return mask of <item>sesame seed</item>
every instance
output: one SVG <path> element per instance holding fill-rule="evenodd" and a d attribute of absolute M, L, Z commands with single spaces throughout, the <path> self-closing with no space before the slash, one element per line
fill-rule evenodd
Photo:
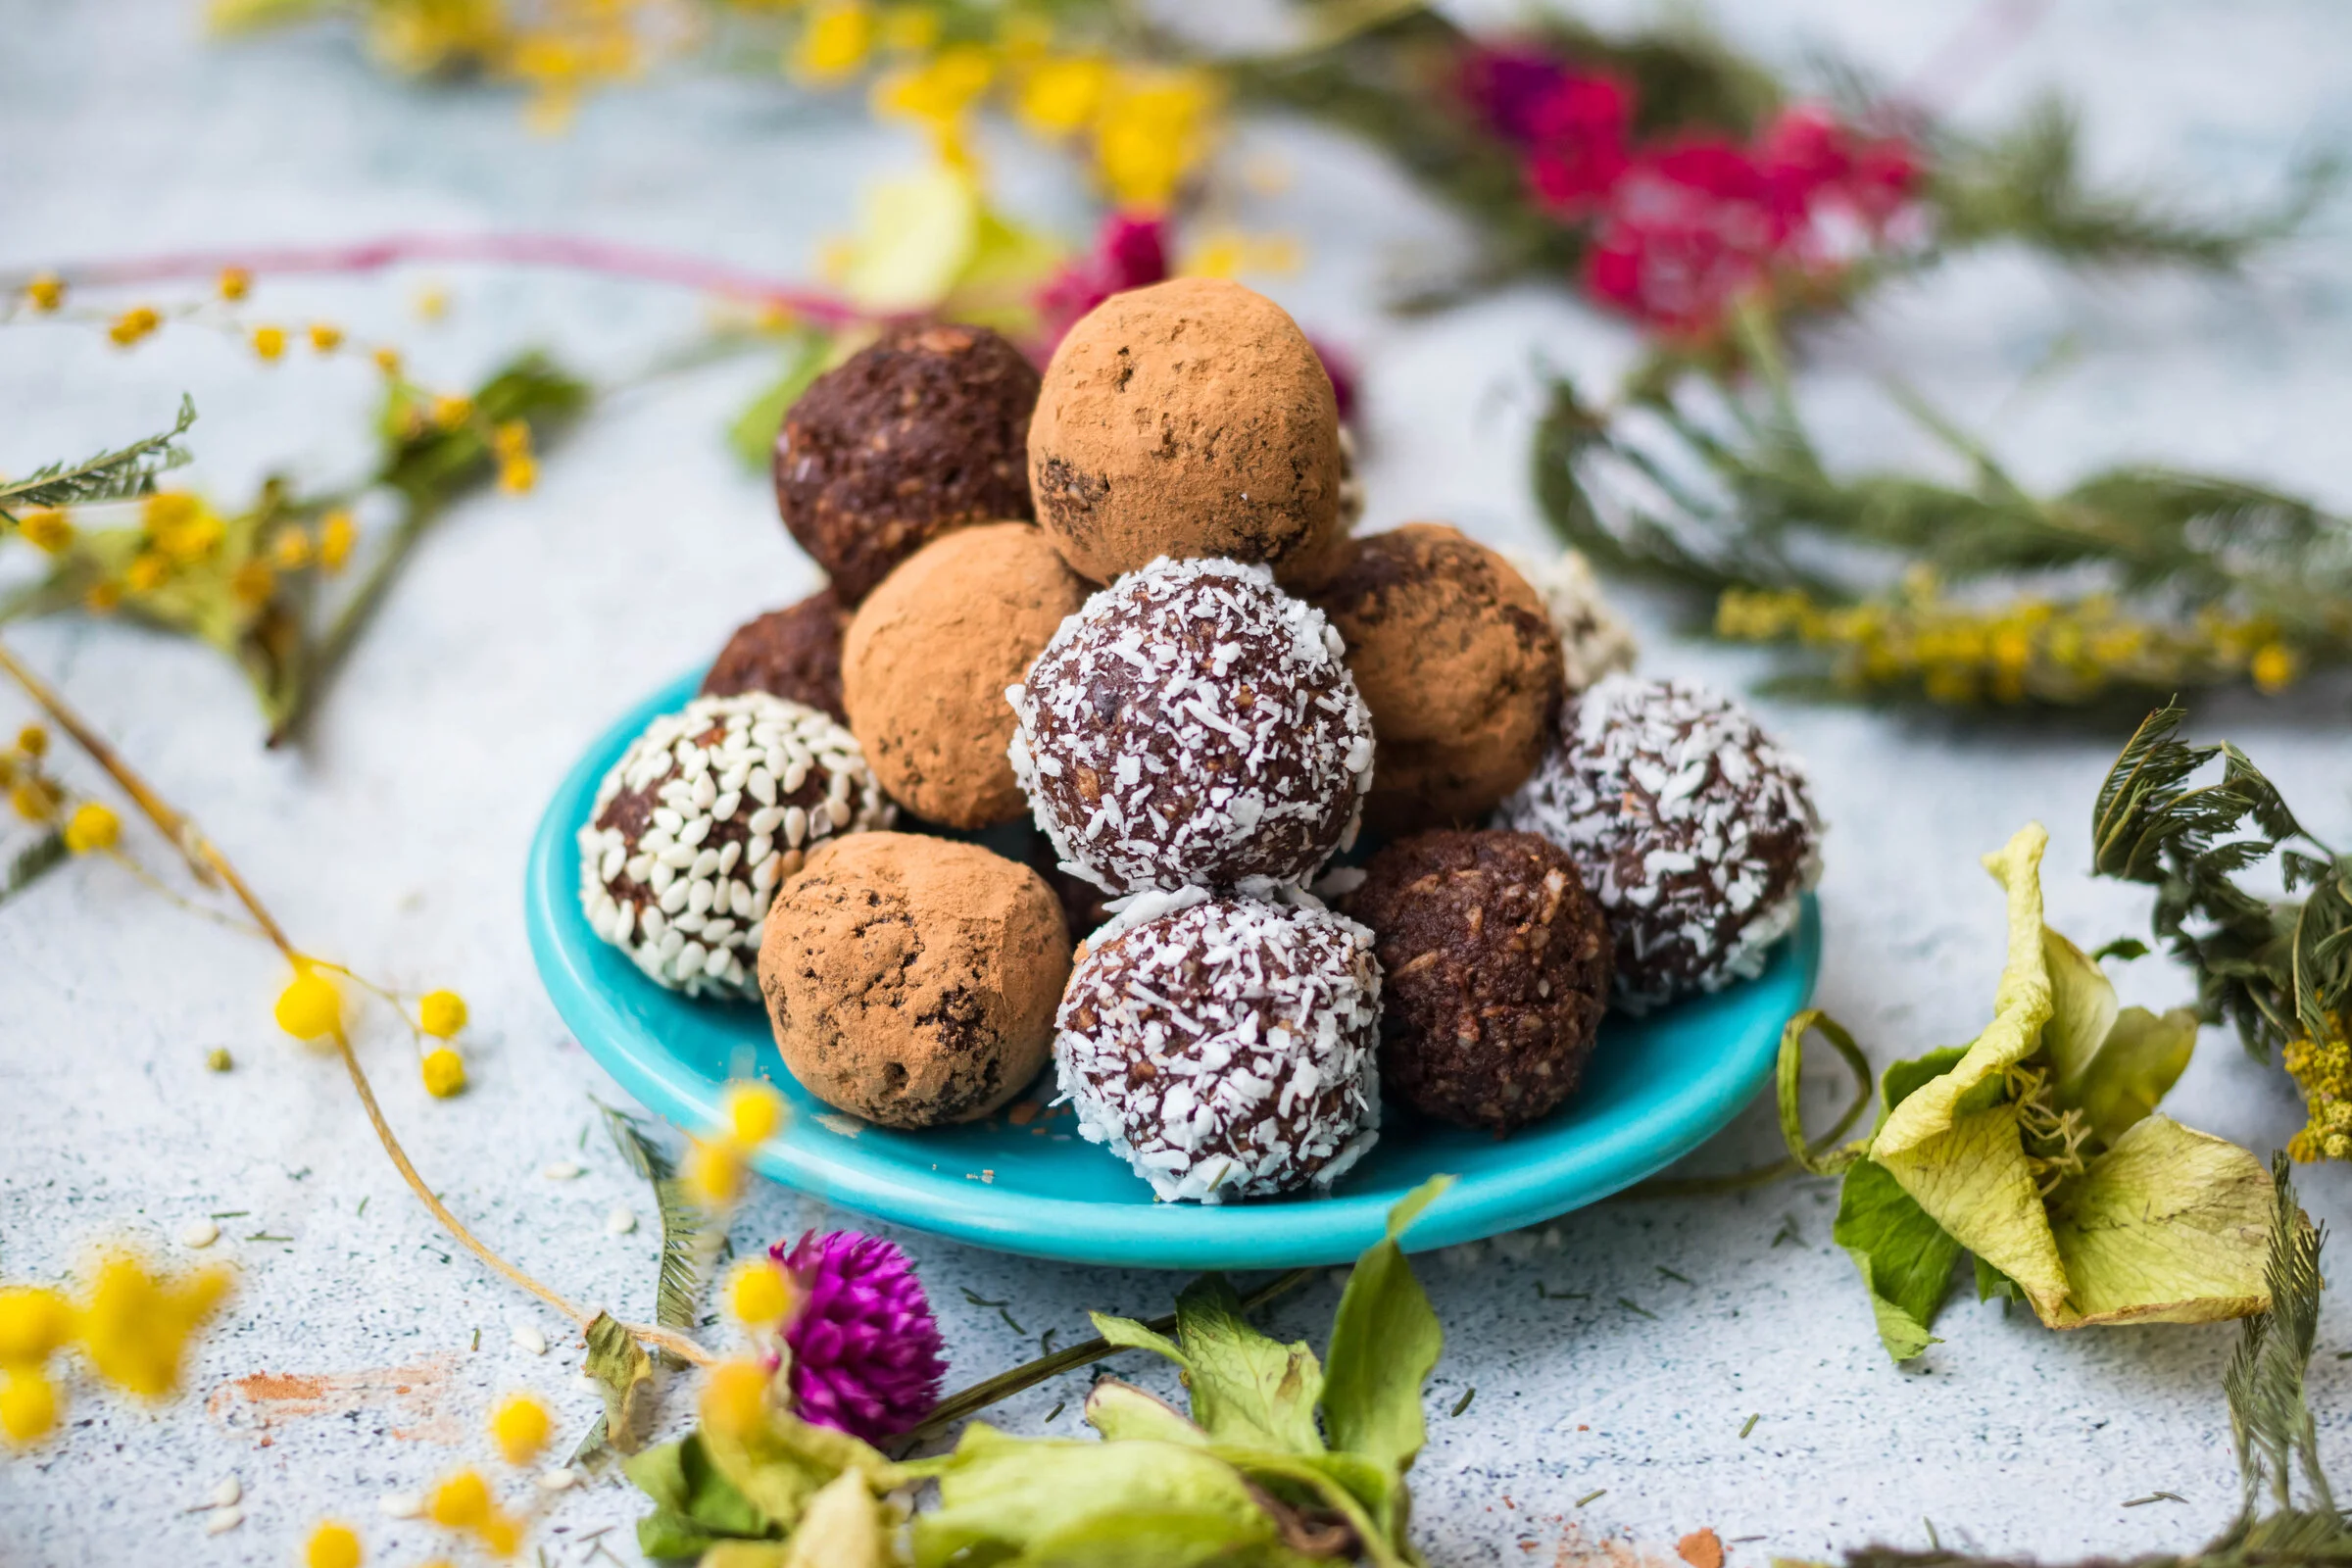
<path fill-rule="evenodd" d="M 543 1355 L 547 1352 L 548 1344 L 544 1335 L 536 1326 L 528 1323 L 516 1323 L 511 1328 L 510 1341 L 514 1347 L 532 1355 Z"/>
<path fill-rule="evenodd" d="M 201 1218 L 191 1220 L 182 1225 L 177 1234 L 177 1240 L 183 1248 L 198 1250 L 210 1247 L 219 1239 L 220 1232 L 217 1224 L 209 1219 Z"/>

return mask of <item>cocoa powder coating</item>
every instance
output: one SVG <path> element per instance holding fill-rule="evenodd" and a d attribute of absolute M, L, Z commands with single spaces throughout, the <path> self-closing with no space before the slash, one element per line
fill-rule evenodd
<path fill-rule="evenodd" d="M 956 530 L 934 541 L 895 570 L 857 612 L 844 646 L 843 688 L 851 724 L 885 790 L 918 816 L 953 827 L 970 830 L 1020 817 L 1029 808 L 1007 754 L 1016 719 L 1004 694 L 1090 593 L 1039 529 L 1024 523 L 999 523 Z"/>
<path fill-rule="evenodd" d="M 1343 533 L 1339 422 L 1331 382 L 1315 350 L 1289 316 L 1271 301 L 1228 280 L 1185 278 L 1115 295 L 1074 325 L 1052 356 L 1029 429 L 1028 466 L 1038 518 L 1081 575 L 1105 582 L 1159 558 L 1218 557 L 1270 564 L 1285 585 L 1310 586 L 1331 570 Z"/>
<path fill-rule="evenodd" d="M 701 685 L 700 696 L 723 696 L 758 691 L 822 710 L 839 722 L 848 723 L 842 696 L 841 665 L 843 640 L 851 612 L 829 587 L 787 608 L 760 615 L 734 631 Z"/>
<path fill-rule="evenodd" d="M 1070 943 L 1058 902 L 1034 871 L 978 847 L 945 839 L 897 833 L 866 833 L 830 844 L 778 889 L 760 955 L 759 978 L 781 1057 L 800 1083 L 830 1105 L 887 1127 L 916 1129 L 977 1119 L 1000 1107 L 1029 1085 L 1050 1055 L 1054 1013 L 1070 968 Z"/>
<path fill-rule="evenodd" d="M 1012 343 L 984 327 L 931 323 L 897 328 L 812 382 L 788 413 L 778 433 L 772 469 L 779 510 L 787 530 L 828 573 L 845 606 L 858 604 L 900 562 L 945 531 L 977 522 L 1032 516 L 1026 466 L 1027 435 L 1040 381 L 1036 369 Z"/>
<path fill-rule="evenodd" d="M 1538 834 L 1498 831 L 1436 831 L 1399 840 L 1374 857 L 1348 911 L 1373 932 L 1385 979 L 1381 1033 L 1382 1077 L 1391 1093 L 1428 1114 L 1462 1125 L 1505 1133 L 1549 1113 L 1576 1089 L 1592 1050 L 1612 981 L 1610 935 L 1569 854 Z"/>
<path fill-rule="evenodd" d="M 1544 758 L 1563 692 L 1562 651 L 1540 595 L 1505 560 L 1443 523 L 1414 523 L 1358 540 L 1335 579 L 1311 597 L 1344 638 L 1348 667 L 1373 717 L 1377 742 L 1374 781 L 1364 808 L 1366 826 L 1384 834 L 1476 821 L 1528 779 Z"/>

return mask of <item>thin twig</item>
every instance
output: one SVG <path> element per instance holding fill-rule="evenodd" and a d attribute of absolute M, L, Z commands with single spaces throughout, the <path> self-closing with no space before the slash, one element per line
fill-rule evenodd
<path fill-rule="evenodd" d="M 419 263 L 541 266 L 671 284 L 724 296 L 783 306 L 808 318 L 833 325 L 889 319 L 889 314 L 868 311 L 840 296 L 684 254 L 566 235 L 523 232 L 471 234 L 400 233 L 349 244 L 187 251 L 109 261 L 60 265 L 50 270 L 73 285 L 99 287 L 212 278 L 232 268 L 254 274 L 350 274 Z M 10 277 L 9 284 L 19 285 L 30 279 Z"/>
<path fill-rule="evenodd" d="M 60 696 L 0 644 L 0 666 L 116 783 L 163 834 L 229 890 L 264 935 L 292 965 L 309 962 L 222 853 L 206 838 L 192 820 L 166 802 Z M 387 1121 L 345 1030 L 338 1023 L 330 1035 L 377 1139 L 413 1193 L 450 1235 L 495 1272 L 583 1328 L 594 1316 L 512 1263 L 479 1240 L 441 1200 L 419 1175 Z M 621 1325 L 634 1338 L 700 1365 L 716 1359 L 708 1349 L 681 1335 L 658 1326 Z"/>
<path fill-rule="evenodd" d="M 922 1423 L 899 1440 L 907 1447 L 926 1441 L 985 1408 L 1061 1373 L 1101 1360 L 1124 1348 L 1098 1337 L 1040 1357 L 947 1396 Z M 1266 1303 L 1305 1284 L 1317 1271 L 1298 1268 L 1281 1275 L 1241 1299 L 1245 1312 Z M 1166 1314 L 1144 1325 L 1153 1332 L 1165 1335 L 1177 1329 L 1175 1314 Z"/>

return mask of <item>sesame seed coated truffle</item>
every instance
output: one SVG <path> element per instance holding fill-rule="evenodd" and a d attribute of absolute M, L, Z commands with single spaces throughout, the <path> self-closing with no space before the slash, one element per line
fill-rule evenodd
<path fill-rule="evenodd" d="M 845 606 L 856 606 L 897 564 L 936 535 L 971 523 L 1031 517 L 1026 452 L 1030 418 L 1038 395 L 1039 373 L 1011 342 L 984 327 L 928 322 L 895 329 L 813 381 L 787 413 L 777 435 L 772 471 L 780 514 L 788 531 L 826 571 Z"/>
<path fill-rule="evenodd" d="M 1056 633 L 1007 697 L 1018 721 L 1009 756 L 1037 818 L 1066 867 L 1116 893 L 1190 885 L 1247 888 L 1302 882 L 1350 838 L 1373 768 L 1372 721 L 1343 662 L 1343 646 L 1321 612 L 1278 590 L 1265 568 L 1217 560 L 1160 560 L 1094 596 Z"/>
<path fill-rule="evenodd" d="M 876 831 L 823 845 L 777 892 L 759 961 L 759 977 L 781 1057 L 800 1083 L 830 1104 L 885 1126 L 911 1129 L 967 1121 L 994 1111 L 1034 1080 L 1049 1056 L 1056 1005 L 1070 967 L 1070 942 L 1058 902 L 1035 871 L 977 846 L 929 836 Z"/>
<path fill-rule="evenodd" d="M 1576 1090 L 1607 1004 L 1611 970 L 1611 937 L 1567 852 L 1538 834 L 1499 831 L 1436 831 L 1399 840 L 1374 856 L 1346 909 L 1374 933 L 1384 976 L 1381 1058 L 1384 1085 L 1391 1094 L 1430 1115 L 1470 1127 L 1507 1132 L 1545 1115 Z"/>
<path fill-rule="evenodd" d="M 1373 716 L 1378 748 L 1376 771 L 1364 817 L 1373 831 L 1387 833 L 1478 821 L 1529 777 L 1544 754 L 1564 687 L 1561 649 L 1537 593 L 1502 558 L 1443 523 L 1414 523 L 1357 540 L 1346 566 L 1312 598 L 1346 641 L 1348 665 Z"/>
<path fill-rule="evenodd" d="M 1022 817 L 1027 804 L 1007 757 L 1015 718 L 1004 696 L 1090 592 L 1040 531 L 1027 523 L 996 523 L 958 529 L 934 541 L 900 565 L 858 609 L 843 650 L 845 694 L 853 726 L 887 792 L 917 816 L 957 829 L 977 829 Z"/>
<path fill-rule="evenodd" d="M 682 710 L 655 718 L 607 773 L 579 835 L 582 910 L 601 939 L 624 951 L 654 981 L 691 996 L 752 997 L 762 925 L 779 881 L 801 868 L 807 849 L 833 836 L 888 826 L 894 814 L 850 733 L 820 711 L 760 693 L 697 698 Z"/>
<path fill-rule="evenodd" d="M 1497 813 L 1500 825 L 1543 834 L 1567 851 L 1597 900 L 1615 940 L 1615 1001 L 1635 1011 L 1760 973 L 1771 945 L 1794 927 L 1801 894 L 1818 878 L 1820 827 L 1800 763 L 1771 741 L 1740 704 L 1692 683 L 1611 674 L 1566 705 L 1557 745 L 1536 774 Z"/>
<path fill-rule="evenodd" d="M 1379 1113 L 1376 1056 L 1381 980 L 1369 931 L 1300 895 L 1282 902 L 1221 899 L 1191 889 L 1144 896 L 1082 953 L 1061 1002 L 1054 1052 L 1059 1089 L 1076 1109 L 1080 1134 L 1125 1159 L 1162 1200 L 1249 1199 L 1335 1181 L 1375 1142 Z"/>
<path fill-rule="evenodd" d="M 1038 518 L 1081 575 L 1103 582 L 1160 557 L 1216 557 L 1270 564 L 1283 583 L 1310 586 L 1336 564 L 1335 551 L 1343 537 L 1340 425 L 1331 379 L 1311 343 L 1279 305 L 1234 282 L 1193 276 L 1116 294 L 1071 327 L 1047 368 L 1029 432 L 1028 463 Z"/>
<path fill-rule="evenodd" d="M 848 722 L 842 695 L 841 665 L 842 644 L 851 613 L 829 587 L 787 608 L 761 614 L 735 630 L 702 683 L 700 696 L 722 696 L 758 691 L 822 710 L 839 722 Z"/>

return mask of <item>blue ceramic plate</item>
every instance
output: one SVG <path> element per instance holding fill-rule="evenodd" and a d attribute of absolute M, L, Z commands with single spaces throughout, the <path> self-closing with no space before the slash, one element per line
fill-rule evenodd
<path fill-rule="evenodd" d="M 687 677 L 639 704 L 597 740 L 563 782 L 538 828 L 527 868 L 526 920 L 536 962 L 559 1012 L 588 1052 L 636 1099 L 684 1128 L 710 1127 L 725 1080 L 751 1070 L 780 1085 L 797 1113 L 754 1160 L 768 1177 L 841 1206 L 994 1250 L 1080 1262 L 1187 1269 L 1287 1267 L 1347 1262 L 1382 1236 L 1388 1207 L 1432 1173 L 1461 1178 L 1412 1228 L 1416 1250 L 1479 1239 L 1590 1204 L 1665 1167 L 1721 1130 L 1767 1081 L 1784 1022 L 1807 1004 L 1819 961 L 1819 920 L 1813 905 L 1757 980 L 1638 1019 L 1608 1016 L 1581 1091 L 1553 1117 L 1503 1140 L 1432 1123 L 1390 1105 L 1378 1145 L 1327 1197 L 1225 1205 L 1162 1204 L 1106 1151 L 1078 1139 L 1066 1111 L 908 1135 L 858 1122 L 817 1102 L 784 1069 L 757 1004 L 690 1001 L 659 987 L 593 933 L 578 907 L 575 835 L 604 773 L 649 720 L 689 701 L 700 677 Z M 1051 1072 L 1031 1091 L 1035 1103 L 1051 1097 Z"/>

